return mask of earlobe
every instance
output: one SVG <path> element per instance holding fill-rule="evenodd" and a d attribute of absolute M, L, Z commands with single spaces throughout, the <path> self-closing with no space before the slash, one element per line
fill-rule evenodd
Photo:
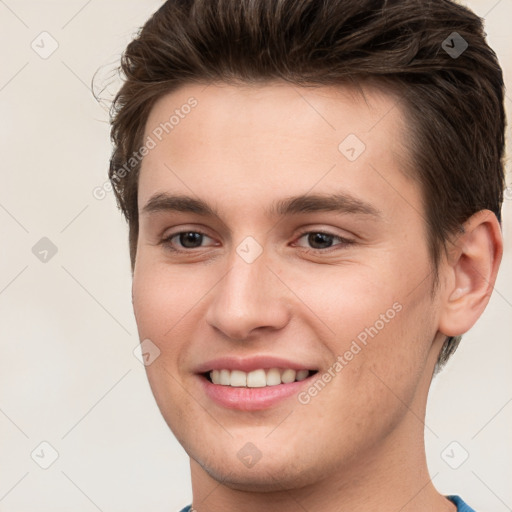
<path fill-rule="evenodd" d="M 503 245 L 500 227 L 495 214 L 486 209 L 476 213 L 465 222 L 463 234 L 459 235 L 452 243 L 452 248 L 448 251 L 451 255 L 446 264 L 446 270 L 449 278 L 445 281 L 450 284 L 445 287 L 444 294 L 446 298 L 441 305 L 439 331 L 448 336 L 456 336 L 461 335 L 468 331 L 482 314 L 490 298 L 496 279 L 503 252 Z"/>

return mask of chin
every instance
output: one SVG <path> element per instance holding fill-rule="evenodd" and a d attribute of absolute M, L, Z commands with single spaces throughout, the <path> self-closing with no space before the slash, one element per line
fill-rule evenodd
<path fill-rule="evenodd" d="M 278 460 L 265 460 L 264 456 L 260 461 L 250 468 L 243 465 L 238 458 L 224 457 L 224 460 L 216 460 L 195 458 L 196 461 L 211 478 L 225 486 L 237 491 L 266 493 L 291 490 L 306 487 L 319 479 L 321 472 L 325 471 L 325 462 L 319 461 L 318 466 L 311 460 L 308 464 L 297 460 L 297 456 L 287 455 L 276 449 Z"/>

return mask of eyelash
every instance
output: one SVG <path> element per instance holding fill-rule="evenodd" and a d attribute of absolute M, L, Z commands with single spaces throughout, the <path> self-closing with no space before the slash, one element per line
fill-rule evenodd
<path fill-rule="evenodd" d="M 306 249 L 310 252 L 321 253 L 328 253 L 337 250 L 341 250 L 342 248 L 355 244 L 354 240 L 349 239 L 324 231 L 308 230 L 310 231 L 305 230 L 299 234 L 297 240 L 298 240 L 308 234 L 320 234 L 337 239 L 341 242 L 333 247 L 322 249 L 306 248 L 302 247 L 302 249 Z M 160 243 L 162 245 L 169 250 L 176 253 L 189 253 L 195 249 L 199 249 L 202 247 L 198 247 L 186 249 L 176 249 L 171 243 L 172 239 L 182 234 L 189 233 L 198 234 L 211 239 L 206 233 L 199 231 L 191 230 L 187 230 L 174 233 L 163 239 Z"/>

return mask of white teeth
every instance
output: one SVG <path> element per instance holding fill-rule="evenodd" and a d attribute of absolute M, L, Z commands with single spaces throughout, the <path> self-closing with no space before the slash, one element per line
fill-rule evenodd
<path fill-rule="evenodd" d="M 295 381 L 301 381 L 305 379 L 309 376 L 309 370 L 300 370 L 272 368 L 268 370 L 260 369 L 254 370 L 250 372 L 245 372 L 238 370 L 231 371 L 226 369 L 214 370 L 210 371 L 210 379 L 215 384 L 236 387 L 248 387 L 253 388 L 277 385 L 291 383 Z"/>
<path fill-rule="evenodd" d="M 231 372 L 230 385 L 233 387 L 246 387 L 247 383 L 247 373 L 242 371 L 236 370 L 232 370 Z"/>
<path fill-rule="evenodd" d="M 296 371 L 292 369 L 285 369 L 282 374 L 281 377 L 281 381 L 284 383 L 290 383 L 295 381 L 296 373 Z"/>
<path fill-rule="evenodd" d="M 276 368 L 271 368 L 273 369 L 268 370 L 266 374 L 266 382 L 267 386 L 272 386 L 276 385 L 281 384 L 281 379 L 280 370 Z"/>
<path fill-rule="evenodd" d="M 247 387 L 266 387 L 266 375 L 264 369 L 262 369 L 252 371 L 247 374 Z"/>
<path fill-rule="evenodd" d="M 231 372 L 228 370 L 222 369 L 224 370 L 220 370 L 220 380 L 219 384 L 224 385 L 230 385 L 230 376 Z"/>

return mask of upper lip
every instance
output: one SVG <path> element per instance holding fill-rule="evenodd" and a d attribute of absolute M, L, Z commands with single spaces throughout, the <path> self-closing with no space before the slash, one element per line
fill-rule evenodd
<path fill-rule="evenodd" d="M 196 373 L 204 373 L 213 370 L 223 370 L 221 369 L 238 370 L 248 372 L 259 369 L 281 368 L 299 370 L 317 370 L 310 364 L 305 364 L 288 360 L 288 359 L 268 355 L 266 356 L 240 357 L 227 356 L 207 361 L 199 365 L 196 369 Z"/>

